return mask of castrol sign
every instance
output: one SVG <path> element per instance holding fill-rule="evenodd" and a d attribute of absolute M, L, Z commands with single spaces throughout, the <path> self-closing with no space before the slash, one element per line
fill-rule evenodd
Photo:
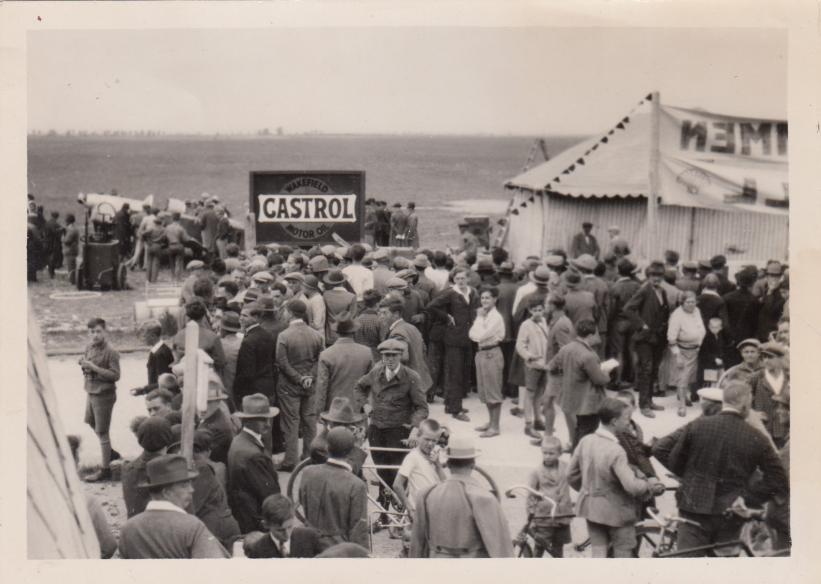
<path fill-rule="evenodd" d="M 333 232 L 351 243 L 362 239 L 364 200 L 365 172 L 353 171 L 266 171 L 251 173 L 251 202 L 256 224 L 256 238 L 258 243 L 285 243 L 303 246 L 333 242 Z"/>

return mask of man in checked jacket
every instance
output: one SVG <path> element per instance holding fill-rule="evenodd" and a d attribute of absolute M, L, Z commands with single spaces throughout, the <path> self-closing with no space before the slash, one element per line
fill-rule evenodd
<path fill-rule="evenodd" d="M 787 495 L 787 474 L 773 446 L 762 433 L 748 424 L 745 419 L 750 409 L 752 399 L 750 386 L 734 382 L 724 389 L 722 410 L 718 415 L 701 417 L 687 426 L 669 456 L 668 468 L 682 479 L 677 495 L 679 514 L 685 518 L 697 522 L 698 526 L 684 523 L 678 529 L 678 549 L 683 550 L 738 539 L 742 521 L 737 515 L 724 513 L 730 508 L 746 503 L 758 506 L 770 498 L 782 502 Z M 757 469 L 761 472 L 761 480 L 751 485 L 750 480 Z M 691 552 L 692 557 L 706 555 L 706 550 Z"/>

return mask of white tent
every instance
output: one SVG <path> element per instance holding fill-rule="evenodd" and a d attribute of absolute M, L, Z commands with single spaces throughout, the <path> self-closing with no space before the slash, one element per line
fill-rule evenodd
<path fill-rule="evenodd" d="M 695 110 L 659 106 L 657 94 L 649 95 L 605 133 L 583 141 L 543 163 L 507 181 L 506 187 L 514 192 L 507 214 L 509 224 L 505 245 L 517 262 L 529 255 L 543 255 L 548 248 L 568 248 L 571 237 L 580 231 L 582 221 L 591 221 L 602 248 L 607 242 L 607 226 L 618 225 L 638 258 L 659 258 L 665 249 L 676 249 L 684 259 L 703 259 L 722 252 L 731 261 L 760 261 L 770 258 L 786 259 L 788 207 L 786 153 L 786 122 L 729 117 Z"/>

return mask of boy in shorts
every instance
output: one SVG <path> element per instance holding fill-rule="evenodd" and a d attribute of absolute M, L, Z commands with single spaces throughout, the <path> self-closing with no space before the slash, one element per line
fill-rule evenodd
<path fill-rule="evenodd" d="M 544 298 L 536 296 L 530 298 L 528 308 L 530 318 L 523 322 L 519 330 L 516 343 L 516 351 L 525 363 L 525 381 L 526 389 L 523 406 L 525 421 L 524 434 L 535 439 L 541 439 L 541 434 L 535 430 L 534 426 L 539 425 L 540 403 L 546 387 L 547 381 L 546 360 L 548 345 L 548 326 L 544 317 L 545 311 Z"/>
<path fill-rule="evenodd" d="M 480 294 L 481 307 L 477 310 L 477 315 L 469 331 L 469 338 L 478 345 L 475 358 L 477 385 L 480 400 L 486 405 L 488 412 L 488 423 L 475 428 L 483 439 L 500 435 L 500 420 L 503 397 L 502 393 L 503 383 L 504 357 L 500 346 L 505 337 L 505 323 L 496 306 L 499 294 L 498 288 L 490 286 L 481 289 Z"/>
<path fill-rule="evenodd" d="M 111 446 L 109 432 L 113 407 L 116 400 L 116 382 L 120 377 L 119 354 L 110 345 L 107 340 L 105 321 L 101 318 L 91 318 L 87 324 L 91 340 L 79 362 L 85 379 L 84 386 L 87 396 L 85 422 L 95 430 L 101 446 L 102 462 L 99 470 L 84 478 L 88 483 L 111 479 L 110 461 L 121 457 Z"/>
<path fill-rule="evenodd" d="M 541 557 L 546 550 L 553 558 L 563 557 L 563 546 L 571 541 L 570 521 L 572 517 L 561 517 L 573 513 L 572 505 L 567 477 L 568 467 L 567 463 L 559 460 L 562 452 L 561 440 L 554 436 L 545 436 L 541 447 L 542 455 L 542 464 L 531 472 L 528 481 L 528 486 L 556 502 L 555 519 L 552 504 L 533 495 L 529 495 L 526 503 L 528 516 L 532 516 L 531 524 L 531 533 L 535 539 L 534 557 Z"/>

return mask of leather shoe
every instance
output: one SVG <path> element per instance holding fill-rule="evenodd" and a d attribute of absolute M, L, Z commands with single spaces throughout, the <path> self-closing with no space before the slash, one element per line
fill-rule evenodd
<path fill-rule="evenodd" d="M 651 409 L 655 411 L 662 411 L 665 409 L 664 406 L 656 404 L 657 403 L 651 403 L 650 408 Z"/>
<path fill-rule="evenodd" d="M 84 477 L 84 482 L 95 482 L 108 481 L 112 480 L 111 469 L 109 468 L 102 468 Z"/>
<path fill-rule="evenodd" d="M 523 433 L 531 438 L 542 440 L 542 435 L 535 431 L 531 425 L 526 425 Z"/>
<path fill-rule="evenodd" d="M 534 430 L 541 431 L 545 431 L 546 429 L 544 422 L 545 421 L 539 420 L 534 422 L 533 426 Z"/>
<path fill-rule="evenodd" d="M 641 408 L 640 413 L 644 416 L 648 418 L 655 418 L 656 416 L 653 410 L 649 408 Z"/>
<path fill-rule="evenodd" d="M 512 415 L 518 417 L 523 417 L 524 413 L 522 409 L 517 407 L 513 407 L 515 408 L 511 408 L 510 413 Z"/>
<path fill-rule="evenodd" d="M 535 439 L 535 438 L 530 440 L 530 444 L 534 446 L 541 447 L 542 443 L 542 439 Z"/>
<path fill-rule="evenodd" d="M 120 460 L 122 457 L 120 453 L 112 448 L 111 451 L 110 459 L 111 461 Z"/>
<path fill-rule="evenodd" d="M 457 420 L 465 422 L 470 422 L 470 418 L 465 413 L 461 412 L 460 412 L 456 414 L 452 414 L 452 417 Z"/>

